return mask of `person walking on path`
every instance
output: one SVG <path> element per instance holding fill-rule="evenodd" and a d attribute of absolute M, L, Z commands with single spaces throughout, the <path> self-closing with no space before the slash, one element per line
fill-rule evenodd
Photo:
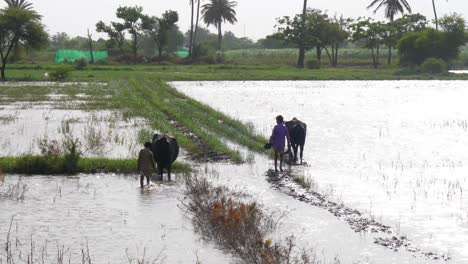
<path fill-rule="evenodd" d="M 289 151 L 290 147 L 290 139 L 288 130 L 284 123 L 284 118 L 280 115 L 276 117 L 276 121 L 277 125 L 276 124 L 274 128 L 272 134 L 270 138 L 270 143 L 272 144 L 275 154 L 275 172 L 278 172 L 277 166 L 278 156 L 280 159 L 280 170 L 282 173 L 283 157 L 283 156 L 285 148 L 285 143 L 287 139 L 288 149 Z"/>
<path fill-rule="evenodd" d="M 150 142 L 146 142 L 144 145 L 145 148 L 140 151 L 139 154 L 137 164 L 137 170 L 140 175 L 140 185 L 142 189 L 144 186 L 144 177 L 146 177 L 148 186 L 150 183 L 150 178 L 154 172 L 155 173 L 157 172 L 153 154 L 151 150 L 151 148 L 152 144 Z"/>

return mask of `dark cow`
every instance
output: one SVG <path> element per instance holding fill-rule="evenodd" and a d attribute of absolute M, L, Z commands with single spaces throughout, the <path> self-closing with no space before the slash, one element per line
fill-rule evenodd
<path fill-rule="evenodd" d="M 300 162 L 302 165 L 303 161 L 303 152 L 306 139 L 307 127 L 307 125 L 296 118 L 293 118 L 292 120 L 285 123 L 288 129 L 293 150 L 293 154 L 294 156 L 293 160 L 297 163 L 297 158 L 298 146 L 300 149 Z"/>
<path fill-rule="evenodd" d="M 160 180 L 163 180 L 163 169 L 166 169 L 168 173 L 168 180 L 171 181 L 171 167 L 173 162 L 177 159 L 179 152 L 179 147 L 178 143 L 176 139 L 168 135 L 161 135 L 155 134 L 153 137 L 151 150 L 152 150 L 155 162 L 157 163 L 158 173 Z"/>

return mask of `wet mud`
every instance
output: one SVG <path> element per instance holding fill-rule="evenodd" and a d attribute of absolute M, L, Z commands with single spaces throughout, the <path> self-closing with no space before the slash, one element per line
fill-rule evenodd
<path fill-rule="evenodd" d="M 424 251 L 413 246 L 410 240 L 405 236 L 399 236 L 394 228 L 381 223 L 372 218 L 365 215 L 358 210 L 347 207 L 342 203 L 337 203 L 329 200 L 322 194 L 300 187 L 294 180 L 294 176 L 291 170 L 279 173 L 269 169 L 266 174 L 267 180 L 275 189 L 284 193 L 300 201 L 323 209 L 329 212 L 338 218 L 347 222 L 350 228 L 356 232 L 360 233 L 365 232 L 375 234 L 374 243 L 385 247 L 394 251 L 405 250 L 411 253 L 416 257 L 424 257 L 433 260 L 441 260 L 448 261 L 452 258 L 444 254 L 440 254 L 428 251 Z"/>
<path fill-rule="evenodd" d="M 188 159 L 197 162 L 217 162 L 230 161 L 230 157 L 227 154 L 218 152 L 209 147 L 209 146 L 204 140 L 193 133 L 186 127 L 181 124 L 175 120 L 170 119 L 169 122 L 180 132 L 190 139 L 196 144 L 198 149 L 204 154 L 200 156 L 200 155 L 196 153 L 190 153 L 192 152 L 187 153 Z"/>

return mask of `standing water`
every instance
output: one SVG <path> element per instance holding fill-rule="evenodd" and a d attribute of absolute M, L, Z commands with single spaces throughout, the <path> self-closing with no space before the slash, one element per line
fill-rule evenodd
<path fill-rule="evenodd" d="M 171 84 L 184 93 L 242 121 L 252 123 L 259 133 L 269 137 L 276 115 L 281 114 L 288 120 L 296 117 L 309 125 L 304 159 L 310 166 L 300 169 L 314 184 L 314 189 L 332 200 L 365 213 L 377 220 L 394 228 L 401 235 L 407 236 L 415 247 L 451 256 L 454 263 L 468 263 L 468 200 L 467 195 L 468 181 L 468 106 L 466 102 L 468 81 L 346 81 L 318 82 L 303 81 L 286 82 L 176 82 Z M 324 221 L 312 225 L 317 229 L 322 229 L 330 232 L 320 236 L 320 230 L 302 232 L 301 235 L 312 234 L 310 238 L 323 240 L 355 242 L 344 228 L 329 229 L 331 224 Z M 377 247 L 365 246 L 356 249 L 379 263 L 416 263 L 400 255 L 385 255 Z M 306 210 L 312 211 L 319 216 L 321 211 L 305 205 L 297 215 L 310 215 Z M 257 171 L 257 176 L 264 174 L 267 168 L 258 162 L 251 171 Z M 244 185 L 257 184 L 255 180 L 242 177 Z M 310 222 L 302 225 L 310 227 Z M 351 255 L 357 253 L 343 251 Z"/>

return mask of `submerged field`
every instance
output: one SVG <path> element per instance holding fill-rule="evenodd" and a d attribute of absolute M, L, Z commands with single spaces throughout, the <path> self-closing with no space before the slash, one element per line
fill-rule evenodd
<path fill-rule="evenodd" d="M 148 72 L 125 70 L 93 71 L 95 79 L 78 70 L 71 75 L 74 80 L 104 79 L 102 83 L 64 83 L 60 85 L 46 83 L 7 84 L 0 87 L 0 165 L 11 164 L 24 155 L 43 155 L 40 141 L 49 143 L 46 148 L 71 136 L 79 140 L 83 156 L 81 165 L 83 174 L 67 177 L 50 175 L 23 177 L 28 172 L 3 169 L 7 176 L 0 174 L 0 208 L 8 208 L 9 214 L 1 214 L 0 243 L 10 234 L 20 242 L 15 253 L 28 251 L 32 239 L 39 249 L 47 246 L 53 260 L 58 252 L 66 253 L 78 261 L 87 247 L 96 262 L 128 263 L 127 258 L 135 260 L 146 254 L 148 260 L 158 258 L 157 263 L 236 263 L 237 258 L 220 249 L 217 244 L 201 242 L 180 207 L 187 198 L 183 192 L 182 172 L 193 170 L 194 175 L 208 178 L 215 186 L 225 186 L 248 195 L 267 211 L 283 215 L 278 228 L 267 237 L 277 242 L 291 235 L 295 236 L 299 247 L 309 249 L 323 263 L 366 263 L 444 263 L 420 253 L 433 252 L 435 257 L 445 257 L 455 264 L 467 259 L 464 246 L 467 242 L 465 195 L 466 184 L 464 164 L 467 157 L 460 146 L 466 143 L 467 118 L 464 100 L 465 81 L 428 82 L 176 82 L 168 85 L 155 76 L 163 76 L 167 79 L 187 78 L 192 72 L 173 72 L 181 66 L 170 66 L 162 72 L 154 73 L 160 66 L 148 68 Z M 272 162 L 262 147 L 271 132 L 274 116 L 281 113 L 288 119 L 295 116 L 308 123 L 309 131 L 306 147 L 307 166 L 295 166 L 284 176 L 289 182 L 276 181 L 271 179 Z M 152 134 L 166 132 L 176 136 L 183 149 L 175 182 L 171 184 L 156 184 L 140 192 L 134 169 L 134 159 L 141 143 L 151 138 Z M 326 203 L 359 212 L 362 218 L 390 226 L 391 234 L 372 232 L 355 232 L 348 220 L 331 213 L 334 209 L 312 205 L 297 197 L 305 197 L 311 193 L 319 194 Z M 200 80 L 208 76 L 242 78 L 251 68 L 242 69 L 238 76 L 219 66 L 214 66 L 212 73 L 200 72 Z M 411 247 L 400 247 L 395 251 L 374 241 L 391 241 L 392 236 L 407 237 Z M 123 165 L 128 170 L 119 175 L 104 173 L 103 165 L 118 168 Z M 14 232 L 8 232 L 13 217 Z M 108 81 L 119 73 L 121 77 Z"/>
<path fill-rule="evenodd" d="M 306 167 L 293 167 L 293 171 L 300 172 L 312 190 L 323 195 L 332 201 L 354 208 L 391 227 L 400 235 L 406 236 L 417 247 L 451 256 L 455 264 L 467 261 L 468 230 L 466 226 L 467 216 L 466 212 L 467 166 L 468 153 L 464 147 L 468 142 L 467 126 L 466 81 L 444 82 L 415 81 L 383 82 L 355 81 L 349 82 L 302 82 L 176 82 L 172 84 L 179 90 L 233 117 L 256 124 L 256 131 L 268 136 L 273 125 L 275 114 L 284 114 L 287 120 L 296 117 L 308 123 L 308 135 L 305 153 Z"/>

